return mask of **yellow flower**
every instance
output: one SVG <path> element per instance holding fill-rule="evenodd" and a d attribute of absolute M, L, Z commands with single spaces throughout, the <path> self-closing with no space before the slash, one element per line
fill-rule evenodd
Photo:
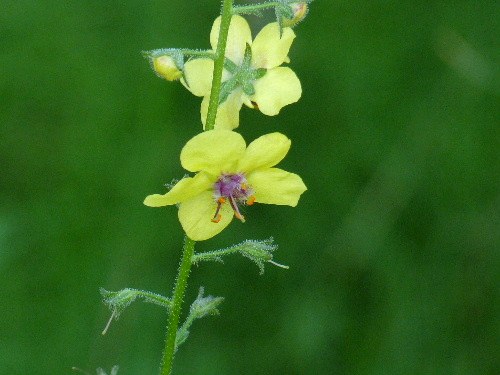
<path fill-rule="evenodd" d="M 258 34 L 252 42 L 250 27 L 243 17 L 235 15 L 231 19 L 225 55 L 227 61 L 223 76 L 223 88 L 215 126 L 220 129 L 233 129 L 239 126 L 239 111 L 244 103 L 251 108 L 257 108 L 266 115 L 273 116 L 278 114 L 283 106 L 299 101 L 302 91 L 300 81 L 290 68 L 279 66 L 285 62 L 289 62 L 288 53 L 295 35 L 292 29 L 284 28 L 280 38 L 280 29 L 277 22 L 266 25 Z M 188 61 L 184 67 L 184 76 L 181 81 L 194 95 L 203 97 L 201 108 L 201 118 L 204 125 L 206 121 L 213 73 L 213 60 L 202 58 Z M 211 31 L 210 39 L 213 50 L 217 47 L 220 24 L 220 17 L 215 20 Z"/>
<path fill-rule="evenodd" d="M 296 206 L 301 194 L 307 189 L 302 180 L 298 175 L 273 167 L 283 159 L 289 150 L 291 142 L 286 136 L 280 133 L 271 133 L 260 137 L 247 146 L 242 136 L 235 132 L 222 129 L 216 129 L 201 133 L 189 140 L 182 150 L 180 157 L 182 167 L 191 172 L 197 172 L 194 177 L 186 177 L 179 181 L 170 191 L 163 195 L 157 194 L 147 196 L 143 204 L 154 207 L 179 204 L 178 216 L 181 224 L 188 237 L 197 241 L 209 239 L 222 231 L 232 220 L 234 215 L 244 223 L 245 219 L 240 210 L 241 205 L 250 205 L 257 203 Z"/>

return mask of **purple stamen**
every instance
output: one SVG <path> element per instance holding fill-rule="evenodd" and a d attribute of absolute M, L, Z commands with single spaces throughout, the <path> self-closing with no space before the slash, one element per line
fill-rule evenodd
<path fill-rule="evenodd" d="M 214 185 L 214 198 L 217 202 L 217 208 L 214 217 L 211 221 L 216 222 L 220 221 L 220 216 L 219 212 L 223 203 L 227 200 L 232 208 L 236 217 L 243 222 L 245 221 L 244 217 L 239 210 L 238 203 L 246 203 L 249 199 L 253 202 L 252 198 L 253 191 L 248 184 L 245 175 L 242 173 L 237 173 L 235 174 L 222 174 Z"/>
<path fill-rule="evenodd" d="M 236 202 L 234 198 L 235 197 L 230 196 L 230 204 L 233 209 L 234 213 L 237 218 L 243 222 L 245 222 L 244 216 L 241 214 L 239 210 Z"/>

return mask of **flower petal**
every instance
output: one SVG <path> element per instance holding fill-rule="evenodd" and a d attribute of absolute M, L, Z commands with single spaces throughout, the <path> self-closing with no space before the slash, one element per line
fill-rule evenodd
<path fill-rule="evenodd" d="M 215 125 L 215 129 L 222 129 L 231 130 L 237 128 L 239 125 L 239 112 L 242 106 L 242 92 L 241 88 L 238 88 L 228 96 L 228 98 L 218 107 Z M 203 99 L 201 106 L 201 117 L 204 128 L 205 128 L 208 110 L 210 94 Z"/>
<path fill-rule="evenodd" d="M 181 224 L 188 237 L 196 241 L 206 240 L 216 235 L 229 225 L 233 218 L 234 214 L 229 204 L 223 204 L 219 212 L 221 216 L 221 220 L 217 223 L 211 221 L 217 209 L 217 205 L 214 200 L 212 192 L 208 191 L 200 194 L 187 201 L 181 203 L 179 208 L 178 215 Z"/>
<path fill-rule="evenodd" d="M 278 23 L 274 22 L 267 25 L 263 28 L 261 30 L 255 38 L 252 45 L 252 66 L 255 68 L 262 68 L 271 69 L 280 65 L 287 60 L 288 53 L 291 45 L 295 37 L 295 34 L 291 28 L 284 28 L 282 36 L 280 38 L 280 31 Z"/>
<path fill-rule="evenodd" d="M 187 170 L 192 172 L 205 171 L 214 176 L 218 176 L 223 171 L 233 171 L 234 165 L 243 155 L 246 148 L 246 144 L 242 136 L 238 133 L 227 130 L 214 130 L 206 131 L 195 136 L 185 144 L 181 152 L 180 158 L 182 166 Z"/>
<path fill-rule="evenodd" d="M 301 194 L 307 189 L 301 178 L 296 174 L 292 173 L 276 168 L 269 168 L 271 169 L 258 170 L 251 173 L 247 176 L 247 180 L 254 191 L 255 201 L 259 203 L 282 205 L 296 206 Z"/>
<path fill-rule="evenodd" d="M 187 61 L 184 65 L 184 75 L 181 81 L 184 86 L 196 96 L 204 96 L 209 94 L 211 89 L 214 62 L 210 59 L 202 58 Z"/>
<path fill-rule="evenodd" d="M 203 173 L 199 173 L 193 177 L 187 177 L 182 179 L 169 191 L 165 195 L 156 194 L 150 195 L 144 200 L 144 204 L 151 207 L 158 207 L 180 203 L 193 197 L 194 196 L 199 194 L 203 191 L 210 189 L 213 183 L 207 174 Z"/>
<path fill-rule="evenodd" d="M 247 22 L 243 17 L 236 15 L 232 16 L 228 34 L 225 56 L 234 62 L 235 64 L 240 65 L 243 60 L 246 44 L 252 44 L 251 30 Z M 214 22 L 210 35 L 210 42 L 213 50 L 216 50 L 218 41 L 221 19 L 220 15 Z"/>
<path fill-rule="evenodd" d="M 258 105 L 260 111 L 266 115 L 273 116 L 278 114 L 282 107 L 296 102 L 300 99 L 302 91 L 301 85 L 299 80 L 293 71 L 287 67 L 278 67 L 268 71 L 263 77 L 254 82 L 255 93 L 252 98 Z"/>
<path fill-rule="evenodd" d="M 240 161 L 238 170 L 247 173 L 257 169 L 269 168 L 274 166 L 280 162 L 286 155 L 291 145 L 291 140 L 281 133 L 276 132 L 274 133 L 267 134 L 258 138 L 249 144 L 242 159 Z"/>

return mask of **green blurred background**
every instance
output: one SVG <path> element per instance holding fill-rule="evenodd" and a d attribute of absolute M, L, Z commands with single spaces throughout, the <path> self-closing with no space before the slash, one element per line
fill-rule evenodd
<path fill-rule="evenodd" d="M 247 224 L 234 222 L 223 234 L 198 245 L 198 251 L 212 250 L 248 239 L 274 237 L 280 246 L 275 259 L 290 266 L 288 271 L 270 266 L 261 277 L 256 266 L 236 255 L 223 264 L 203 264 L 193 269 L 186 301 L 193 301 L 201 284 L 208 294 L 225 297 L 220 316 L 195 322 L 190 337 L 176 356 L 175 374 L 500 374 L 500 327 L 499 278 L 500 265 L 499 124 L 499 6 L 497 1 L 317 1 L 300 27 L 289 57 L 303 85 L 303 98 L 274 119 L 244 108 L 240 130 L 248 141 L 267 132 L 282 131 L 294 141 L 291 151 L 281 166 L 302 176 L 308 187 L 297 208 L 258 205 L 247 210 Z M 210 27 L 219 10 L 219 1 L 4 1 L 0 15 L 0 171 L 0 374 L 70 374 L 72 365 L 89 370 L 120 364 L 120 375 L 157 374 L 167 316 L 160 307 L 138 303 L 131 306 L 103 337 L 100 333 L 110 314 L 100 300 L 99 287 L 114 290 L 131 287 L 169 294 L 179 261 L 182 236 L 174 208 L 151 209 L 141 205 L 145 195 L 163 191 L 163 184 L 184 174 L 177 157 L 183 144 L 200 130 L 199 100 L 178 84 L 156 78 L 139 51 L 165 47 L 207 48 Z M 266 22 L 249 16 L 255 32 Z"/>

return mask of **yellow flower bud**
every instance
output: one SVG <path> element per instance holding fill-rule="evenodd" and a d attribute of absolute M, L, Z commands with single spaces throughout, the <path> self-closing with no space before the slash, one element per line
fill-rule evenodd
<path fill-rule="evenodd" d="M 293 17 L 292 18 L 288 18 L 284 17 L 282 21 L 283 28 L 284 27 L 292 27 L 296 25 L 303 20 L 306 16 L 308 11 L 308 7 L 307 3 L 301 2 L 296 2 L 298 3 L 293 3 L 289 4 L 291 9 L 293 13 Z"/>
<path fill-rule="evenodd" d="M 183 75 L 181 70 L 180 70 L 172 57 L 167 55 L 161 56 L 152 58 L 152 66 L 154 70 L 158 76 L 165 79 L 169 81 L 174 81 L 180 79 Z"/>

